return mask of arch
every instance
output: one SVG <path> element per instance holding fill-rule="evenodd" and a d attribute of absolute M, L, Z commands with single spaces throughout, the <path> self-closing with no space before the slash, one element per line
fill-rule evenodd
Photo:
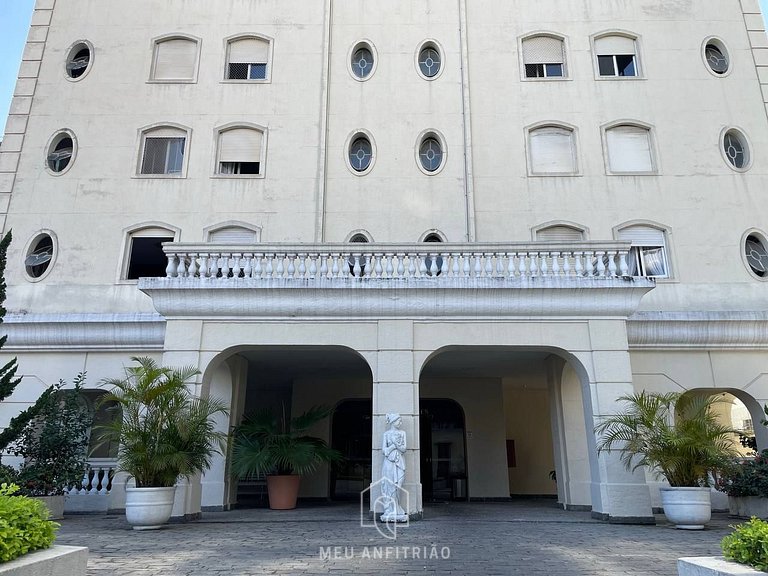
<path fill-rule="evenodd" d="M 208 226 L 203 229 L 203 241 L 208 242 L 231 243 L 242 243 L 246 244 L 253 243 L 257 243 L 261 241 L 262 227 L 242 221 L 236 220 L 229 220 Z M 217 235 L 223 232 L 231 232 L 226 239 L 216 239 Z M 233 237 L 238 236 L 238 238 Z"/>
<path fill-rule="evenodd" d="M 427 240 L 431 237 L 435 237 L 439 239 L 439 242 L 448 242 L 446 235 L 442 231 L 438 229 L 428 229 L 419 236 L 418 243 L 430 242 L 434 242 L 437 240 Z"/>
<path fill-rule="evenodd" d="M 156 275 L 165 276 L 164 265 L 160 274 L 163 259 L 167 262 L 161 247 L 162 242 L 172 241 L 177 243 L 181 238 L 181 229 L 177 227 L 161 221 L 148 221 L 124 228 L 120 260 L 118 264 L 118 282 L 135 281 L 140 273 L 137 269 L 139 261 L 135 258 L 141 258 L 149 267 Z"/>
<path fill-rule="evenodd" d="M 608 174 L 625 175 L 659 174 L 659 162 L 658 153 L 655 141 L 655 130 L 652 125 L 641 121 L 630 119 L 621 119 L 602 125 L 601 130 L 606 170 Z"/>
<path fill-rule="evenodd" d="M 601 80 L 620 79 L 625 80 L 643 78 L 643 69 L 640 54 L 640 46 L 641 40 L 640 36 L 630 31 L 618 29 L 600 31 L 590 37 L 596 79 Z"/>
<path fill-rule="evenodd" d="M 549 230 L 563 229 L 562 232 L 572 231 L 580 236 L 579 240 L 588 240 L 589 236 L 589 229 L 585 226 L 571 221 L 563 220 L 553 220 L 535 226 L 531 228 L 531 232 L 532 240 L 536 241 L 539 240 L 540 233 Z"/>
<path fill-rule="evenodd" d="M 143 127 L 138 130 L 138 153 L 136 169 L 136 177 L 153 178 L 186 178 L 188 163 L 188 153 L 192 131 L 192 129 L 181 124 L 170 122 L 158 122 Z"/>
<path fill-rule="evenodd" d="M 271 79 L 271 73 L 274 45 L 274 39 L 265 35 L 257 33 L 246 33 L 230 36 L 224 39 L 225 64 L 223 77 L 225 82 L 269 83 Z"/>
<path fill-rule="evenodd" d="M 232 122 L 216 128 L 214 132 L 216 154 L 213 174 L 218 177 L 264 178 L 265 174 L 268 131 L 266 127 L 248 122 Z"/>
<path fill-rule="evenodd" d="M 543 121 L 524 127 L 528 172 L 530 176 L 574 176 L 580 174 L 580 167 L 578 149 L 578 129 L 573 125 L 559 121 Z"/>
<path fill-rule="evenodd" d="M 200 55 L 201 39 L 193 35 L 182 33 L 171 33 L 152 38 L 152 57 L 149 78 L 149 82 L 158 83 L 197 83 Z"/>
<path fill-rule="evenodd" d="M 374 242 L 372 235 L 367 230 L 363 229 L 355 229 L 348 233 L 343 242 L 348 243 L 363 242 L 370 243 Z M 362 240 L 363 237 L 366 240 Z"/>
<path fill-rule="evenodd" d="M 518 50 L 520 62 L 521 79 L 525 81 L 538 80 L 565 80 L 569 78 L 567 59 L 568 49 L 565 36 L 556 32 L 545 30 L 537 30 L 518 37 Z"/>

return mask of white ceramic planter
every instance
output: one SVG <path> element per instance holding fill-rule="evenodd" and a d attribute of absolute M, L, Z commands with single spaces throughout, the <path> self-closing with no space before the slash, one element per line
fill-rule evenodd
<path fill-rule="evenodd" d="M 176 487 L 146 488 L 126 487 L 126 520 L 132 525 L 134 530 L 147 530 L 158 529 L 168 522 L 172 513 Z"/>
<path fill-rule="evenodd" d="M 700 530 L 711 520 L 711 500 L 709 487 L 700 488 L 694 487 L 665 487 L 660 489 L 662 504 L 666 518 L 679 529 Z"/>

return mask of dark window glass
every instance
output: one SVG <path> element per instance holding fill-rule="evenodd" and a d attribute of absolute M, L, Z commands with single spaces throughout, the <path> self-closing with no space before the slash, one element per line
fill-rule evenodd
<path fill-rule="evenodd" d="M 130 258 L 127 277 L 129 279 L 137 279 L 143 277 L 165 277 L 168 260 L 162 249 L 162 242 L 173 242 L 174 237 L 132 237 L 131 244 Z"/>
<path fill-rule="evenodd" d="M 615 76 L 616 74 L 614 63 L 614 56 L 598 56 L 598 60 L 599 72 L 600 76 Z"/>
<path fill-rule="evenodd" d="M 527 78 L 540 78 L 545 77 L 544 65 L 538 64 L 525 64 L 525 74 Z"/>
<path fill-rule="evenodd" d="M 616 59 L 617 67 L 619 76 L 636 76 L 635 60 L 634 56 L 630 55 L 619 55 L 615 57 Z"/>
<path fill-rule="evenodd" d="M 562 64 L 546 64 L 546 77 L 563 77 L 563 68 Z"/>

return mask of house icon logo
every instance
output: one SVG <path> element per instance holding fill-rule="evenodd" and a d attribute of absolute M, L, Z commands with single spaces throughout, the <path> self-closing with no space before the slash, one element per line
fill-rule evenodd
<path fill-rule="evenodd" d="M 407 528 L 411 522 L 406 511 L 410 509 L 409 500 L 409 492 L 403 488 L 396 486 L 390 479 L 382 478 L 365 489 L 360 494 L 360 526 L 364 528 L 374 528 L 384 537 L 390 540 L 396 540 L 398 526 Z M 405 514 L 394 515 L 390 512 L 395 511 L 400 507 L 405 510 Z M 365 505 L 366 495 L 370 496 L 371 507 Z"/>

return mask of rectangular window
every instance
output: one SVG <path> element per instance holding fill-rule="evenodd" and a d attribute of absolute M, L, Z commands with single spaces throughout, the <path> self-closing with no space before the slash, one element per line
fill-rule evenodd
<path fill-rule="evenodd" d="M 266 79 L 267 67 L 267 63 L 229 63 L 229 74 L 227 78 L 237 80 L 247 80 Z"/>
<path fill-rule="evenodd" d="M 162 242 L 174 242 L 174 237 L 147 237 L 137 236 L 131 238 L 131 243 L 127 279 L 134 280 L 143 277 L 165 277 L 168 260 L 162 249 Z"/>
<path fill-rule="evenodd" d="M 232 40 L 228 43 L 228 50 L 226 68 L 226 79 L 233 80 L 266 80 L 268 76 L 268 64 L 270 56 L 270 43 L 267 39 L 252 37 L 245 37 Z"/>
<path fill-rule="evenodd" d="M 258 175 L 260 168 L 260 162 L 221 162 L 219 172 L 220 174 L 243 175 Z"/>
<path fill-rule="evenodd" d="M 594 44 L 597 60 L 599 77 L 638 77 L 637 61 L 636 57 L 637 53 L 636 40 L 630 37 L 617 35 L 610 35 L 595 39 Z"/>
<path fill-rule="evenodd" d="M 667 265 L 665 251 L 663 246 L 648 247 L 644 246 L 636 246 L 631 249 L 630 255 L 629 270 L 630 275 L 638 276 L 664 278 L 668 277 Z"/>
<path fill-rule="evenodd" d="M 144 141 L 144 148 L 142 160 L 141 174 L 154 174 L 158 175 L 167 174 L 182 174 L 185 144 L 186 138 L 180 137 L 146 137 Z"/>
<path fill-rule="evenodd" d="M 532 78 L 563 77 L 563 68 L 562 64 L 526 64 L 525 66 L 526 78 Z"/>
<path fill-rule="evenodd" d="M 522 47 L 525 78 L 552 78 L 565 76 L 565 53 L 563 39 L 545 36 L 537 36 L 522 40 Z"/>

